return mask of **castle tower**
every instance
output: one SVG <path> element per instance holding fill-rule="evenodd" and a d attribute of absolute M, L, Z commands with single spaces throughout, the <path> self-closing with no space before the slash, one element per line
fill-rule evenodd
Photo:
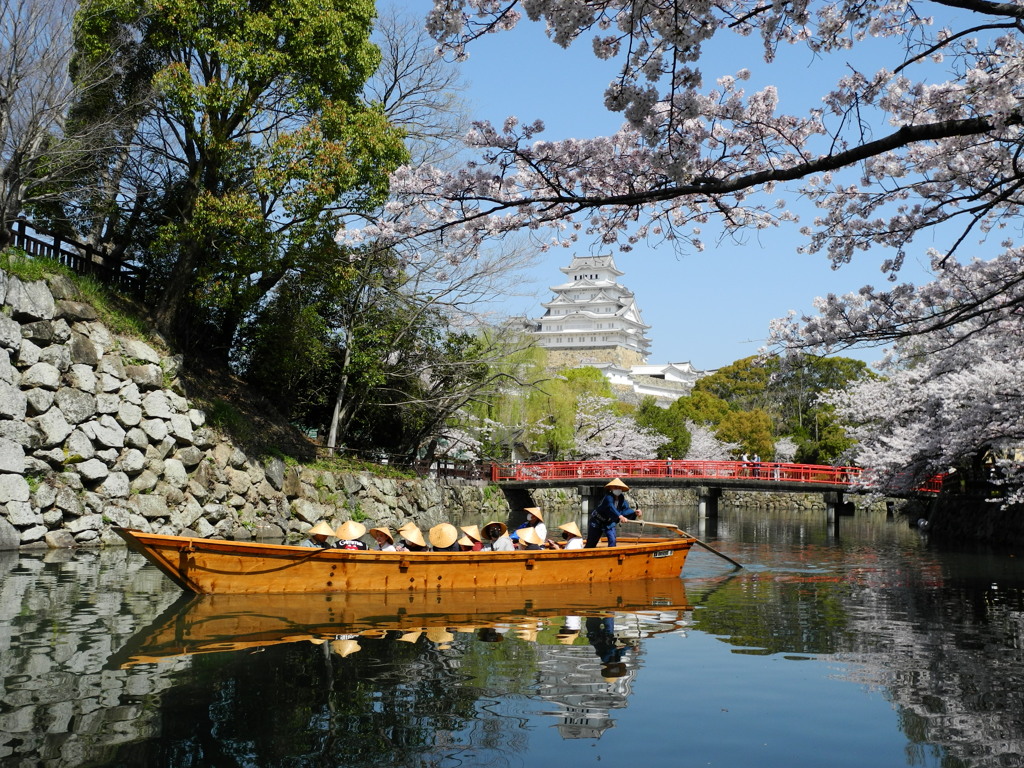
<path fill-rule="evenodd" d="M 574 256 L 570 266 L 561 268 L 568 281 L 551 288 L 555 295 L 553 299 L 541 305 L 547 310 L 536 322 L 534 332 L 539 344 L 548 350 L 551 367 L 574 367 L 584 365 L 610 364 L 625 369 L 644 364 L 651 343 L 645 332 L 651 327 L 644 323 L 633 293 L 616 281 L 624 273 L 618 270 L 611 255 L 598 256 Z"/>

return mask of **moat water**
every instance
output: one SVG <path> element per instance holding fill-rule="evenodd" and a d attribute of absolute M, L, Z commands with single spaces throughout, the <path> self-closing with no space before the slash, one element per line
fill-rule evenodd
<path fill-rule="evenodd" d="M 344 604 L 274 600 L 222 610 L 209 602 L 189 600 L 140 557 L 124 550 L 0 554 L 0 766 L 445 766 L 722 766 L 732 768 L 1024 766 L 1024 563 L 1012 552 L 941 547 L 902 521 L 867 515 L 826 523 L 823 514 L 723 510 L 716 527 L 700 529 L 693 510 L 647 510 L 648 518 L 680 524 L 747 566 L 738 571 L 702 548 L 694 548 L 678 584 L 629 585 L 604 593 L 566 596 L 564 612 L 546 596 L 516 604 L 516 595 L 491 597 L 470 610 L 360 607 L 350 624 Z"/>

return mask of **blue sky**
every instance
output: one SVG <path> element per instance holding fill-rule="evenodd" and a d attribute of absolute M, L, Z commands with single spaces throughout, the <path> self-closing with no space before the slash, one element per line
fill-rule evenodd
<path fill-rule="evenodd" d="M 765 340 L 770 320 L 791 311 L 810 311 L 815 296 L 853 291 L 868 283 L 881 287 L 886 279 L 877 269 L 886 256 L 883 252 L 864 253 L 851 264 L 833 271 L 825 255 L 801 255 L 795 249 L 804 242 L 796 225 L 751 234 L 742 245 L 729 240 L 716 242 L 710 226 L 705 228 L 705 251 L 679 253 L 668 247 L 651 248 L 641 244 L 629 253 L 611 252 L 623 272 L 622 283 L 634 291 L 653 340 L 649 363 L 689 361 L 699 369 L 714 369 L 756 352 Z M 616 72 L 614 64 L 595 59 L 587 37 L 565 51 L 547 40 L 542 26 L 525 21 L 512 32 L 490 35 L 469 46 L 470 59 L 459 65 L 468 88 L 464 96 L 475 119 L 487 119 L 499 126 L 509 114 L 525 122 L 542 118 L 547 126 L 542 138 L 549 140 L 600 135 L 615 131 L 622 119 L 603 108 L 603 91 Z M 710 49 L 703 64 L 706 84 L 746 66 L 753 76 L 745 85 L 749 93 L 771 83 L 779 88 L 782 109 L 815 106 L 846 62 L 841 57 L 829 62 L 812 58 L 804 49 L 785 50 L 771 69 L 761 61 L 759 40 L 740 41 L 733 35 L 718 50 Z M 541 255 L 526 279 L 533 296 L 510 299 L 505 307 L 511 313 L 538 317 L 542 312 L 541 303 L 552 296 L 548 287 L 563 281 L 559 267 L 569 264 L 574 251 L 558 248 Z M 911 258 L 901 278 L 915 282 L 926 280 L 924 247 L 940 243 L 926 242 L 917 258 Z M 789 195 L 790 208 L 809 224 L 815 211 Z M 872 362 L 881 357 L 878 349 L 846 354 Z M 405 7 L 426 14 L 427 2 L 407 0 Z M 589 252 L 592 244 L 579 242 L 576 252 Z M 858 48 L 857 56 L 873 54 Z"/>

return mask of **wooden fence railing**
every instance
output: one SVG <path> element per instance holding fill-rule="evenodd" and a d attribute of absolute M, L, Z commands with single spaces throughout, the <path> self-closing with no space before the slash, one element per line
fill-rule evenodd
<path fill-rule="evenodd" d="M 136 295 L 142 291 L 142 272 L 131 265 L 117 259 L 89 244 L 38 229 L 24 219 L 15 220 L 11 229 L 12 239 L 11 245 L 24 251 L 30 256 L 51 259 L 79 274 L 95 276 L 104 283 Z"/>

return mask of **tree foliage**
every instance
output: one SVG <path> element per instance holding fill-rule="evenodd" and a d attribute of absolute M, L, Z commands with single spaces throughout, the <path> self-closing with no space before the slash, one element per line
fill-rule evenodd
<path fill-rule="evenodd" d="M 578 400 L 574 428 L 575 432 L 573 450 L 574 458 L 586 460 L 640 460 L 653 458 L 669 439 L 655 430 L 641 426 L 631 415 L 621 413 L 618 402 L 612 398 L 584 394 Z"/>
<path fill-rule="evenodd" d="M 388 191 L 387 173 L 407 157 L 399 132 L 389 126 L 381 108 L 361 101 L 361 89 L 380 61 L 379 51 L 368 41 L 375 10 L 369 0 L 339 0 L 313 5 L 295 0 L 201 2 L 180 0 L 142 7 L 119 0 L 85 0 L 78 14 L 78 56 L 83 61 L 112 56 L 120 39 L 136 41 L 116 59 L 124 88 L 112 90 L 112 99 L 143 88 L 149 95 L 121 152 L 107 157 L 108 190 L 105 199 L 90 201 L 78 225 L 104 238 L 130 241 L 129 255 L 146 267 L 155 317 L 162 329 L 226 359 L 237 327 L 286 273 L 337 255 L 330 244 L 346 213 L 369 210 L 383 201 Z M 80 120 L 95 119 L 105 106 L 91 99 L 79 105 Z"/>
<path fill-rule="evenodd" d="M 660 408 L 653 397 L 646 397 L 641 402 L 634 415 L 635 423 L 643 428 L 655 431 L 666 438 L 666 442 L 657 448 L 657 458 L 680 458 L 686 455 L 690 447 L 691 436 L 686 424 L 686 419 L 680 417 L 679 413 L 670 406 L 668 409 Z"/>

